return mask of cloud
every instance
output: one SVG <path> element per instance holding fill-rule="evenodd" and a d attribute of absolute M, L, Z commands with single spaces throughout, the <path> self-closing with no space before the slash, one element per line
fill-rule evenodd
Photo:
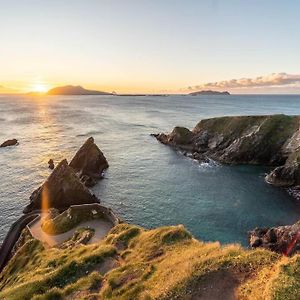
<path fill-rule="evenodd" d="M 261 76 L 254 78 L 246 78 L 234 79 L 216 82 L 212 82 L 206 83 L 199 85 L 194 86 L 190 86 L 186 89 L 190 90 L 208 89 L 233 89 L 248 88 L 271 87 L 276 87 L 292 85 L 300 85 L 300 74 L 292 75 L 294 74 L 280 73 L 273 73 L 266 76 Z"/>

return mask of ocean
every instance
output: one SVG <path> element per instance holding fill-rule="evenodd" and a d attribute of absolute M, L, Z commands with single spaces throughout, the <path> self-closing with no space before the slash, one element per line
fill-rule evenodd
<path fill-rule="evenodd" d="M 200 119 L 228 115 L 248 115 L 282 113 L 289 114 L 300 114 L 300 96 L 272 95 L 234 95 L 230 96 L 169 96 L 165 97 L 149 96 L 138 97 L 98 96 L 49 96 L 41 97 L 19 96 L 0 96 L 0 142 L 12 138 L 18 138 L 20 145 L 0 149 L 0 243 L 5 236 L 10 226 L 21 214 L 24 207 L 28 204 L 30 194 L 51 174 L 47 162 L 52 157 L 56 164 L 63 158 L 71 159 L 77 150 L 89 136 L 93 136 L 97 144 L 107 158 L 110 166 L 103 179 L 92 190 L 101 200 L 103 204 L 109 206 L 125 221 L 149 228 L 166 225 L 183 224 L 197 238 L 205 241 L 236 242 L 247 246 L 247 231 L 259 226 L 272 226 L 291 224 L 300 218 L 300 206 L 285 191 L 266 184 L 263 177 L 269 168 L 254 166 L 223 166 L 219 164 L 200 164 L 157 142 L 150 134 L 170 131 L 177 125 L 193 128 Z"/>

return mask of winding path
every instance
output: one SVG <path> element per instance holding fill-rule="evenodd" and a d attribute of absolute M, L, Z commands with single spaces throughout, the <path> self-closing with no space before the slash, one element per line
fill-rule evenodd
<path fill-rule="evenodd" d="M 41 227 L 41 217 L 28 226 L 32 236 L 42 242 L 47 244 L 51 247 L 62 243 L 71 238 L 76 230 L 80 228 L 85 228 L 89 227 L 95 230 L 95 232 L 88 244 L 95 243 L 103 239 L 105 236 L 113 226 L 113 224 L 107 220 L 103 219 L 96 219 L 83 222 L 79 224 L 70 230 L 64 233 L 56 235 L 50 235 L 44 232 Z"/>
<path fill-rule="evenodd" d="M 0 274 L 11 257 L 11 253 L 23 230 L 27 225 L 32 235 L 32 236 L 49 245 L 50 246 L 56 245 L 65 241 L 72 237 L 74 233 L 78 228 L 89 227 L 95 229 L 95 232 L 89 243 L 95 243 L 101 240 L 108 232 L 111 228 L 122 222 L 114 213 L 111 209 L 96 203 L 91 204 L 73 205 L 72 207 L 83 210 L 88 209 L 100 211 L 106 218 L 100 219 L 96 219 L 84 222 L 81 223 L 71 230 L 63 234 L 52 236 L 47 234 L 42 231 L 40 221 L 42 213 L 41 210 L 36 210 L 21 216 L 10 228 L 0 248 Z"/>

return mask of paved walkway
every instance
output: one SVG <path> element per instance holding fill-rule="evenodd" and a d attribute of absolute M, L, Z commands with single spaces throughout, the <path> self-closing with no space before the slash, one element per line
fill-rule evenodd
<path fill-rule="evenodd" d="M 114 225 L 108 221 L 104 219 L 96 219 L 80 223 L 75 227 L 69 231 L 61 234 L 55 235 L 50 235 L 44 232 L 41 227 L 41 220 L 42 216 L 35 222 L 30 224 L 29 229 L 33 237 L 43 242 L 48 244 L 50 246 L 54 246 L 62 243 L 71 238 L 76 230 L 80 228 L 84 228 L 89 227 L 95 229 L 95 233 L 91 239 L 88 243 L 89 244 L 95 243 L 103 239 L 109 231 Z"/>

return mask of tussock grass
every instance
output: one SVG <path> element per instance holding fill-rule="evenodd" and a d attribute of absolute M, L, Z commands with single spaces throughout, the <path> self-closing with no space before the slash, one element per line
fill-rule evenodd
<path fill-rule="evenodd" d="M 0 281 L 0 299 L 124 299 L 190 299 L 203 295 L 208 288 L 207 281 L 212 286 L 217 285 L 219 280 L 229 280 L 228 289 L 233 289 L 239 299 L 299 299 L 299 293 L 300 259 L 297 255 L 291 258 L 286 258 L 272 252 L 260 249 L 254 250 L 246 250 L 238 245 L 221 246 L 218 242 L 206 243 L 194 239 L 191 235 L 182 225 L 165 227 L 149 230 L 126 224 L 120 224 L 112 229 L 106 238 L 97 244 L 89 245 L 77 245 L 70 249 L 53 248 L 45 249 L 41 243 L 32 239 L 26 242 L 20 249 L 1 274 Z M 114 261 L 118 263 L 105 268 L 108 263 Z"/>

